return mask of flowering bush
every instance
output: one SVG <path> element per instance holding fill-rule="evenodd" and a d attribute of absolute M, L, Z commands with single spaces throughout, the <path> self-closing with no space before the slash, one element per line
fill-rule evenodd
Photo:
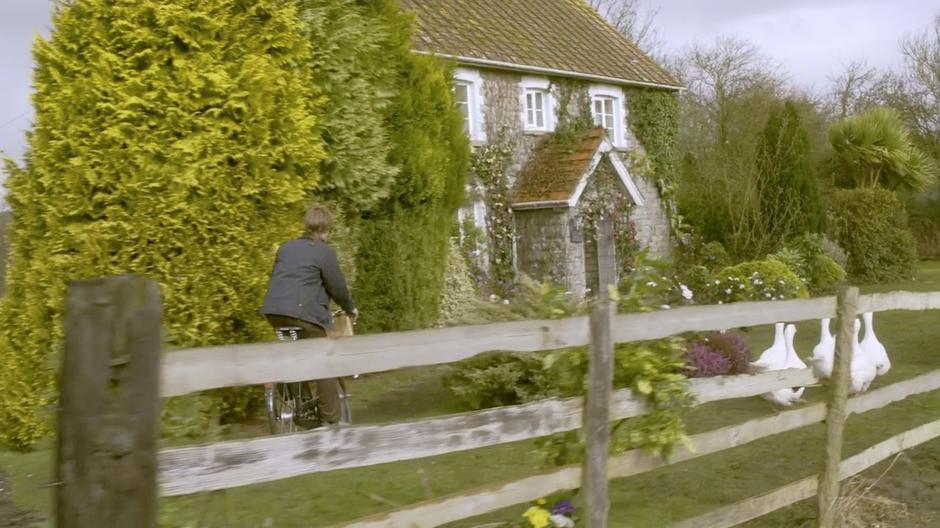
<path fill-rule="evenodd" d="M 718 304 L 741 301 L 758 301 L 777 300 L 808 297 L 808 292 L 802 280 L 782 262 L 771 259 L 747 262 L 723 269 L 715 275 L 708 287 L 709 297 Z"/>
<path fill-rule="evenodd" d="M 751 351 L 750 347 L 742 336 L 732 333 L 720 333 L 716 332 L 691 342 L 688 347 L 686 355 L 687 368 L 686 372 L 689 377 L 705 377 L 722 375 L 741 374 L 749 372 L 749 364 L 751 357 Z"/>
<path fill-rule="evenodd" d="M 693 290 L 681 282 L 668 263 L 660 260 L 653 259 L 648 256 L 648 250 L 643 249 L 636 257 L 633 266 L 633 273 L 624 276 L 618 288 L 621 294 L 618 301 L 618 310 L 622 312 L 641 312 L 672 308 L 679 305 L 692 304 L 695 294 Z"/>
<path fill-rule="evenodd" d="M 710 377 L 730 374 L 732 366 L 730 360 L 718 352 L 710 348 L 707 343 L 696 341 L 690 343 L 687 351 L 686 358 L 687 363 L 686 372 L 687 376 L 692 377 Z"/>

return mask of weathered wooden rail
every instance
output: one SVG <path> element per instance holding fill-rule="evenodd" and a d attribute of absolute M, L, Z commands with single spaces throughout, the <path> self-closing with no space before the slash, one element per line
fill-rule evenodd
<path fill-rule="evenodd" d="M 591 326 L 587 317 L 510 323 L 293 342 L 199 348 L 165 352 L 159 369 L 160 397 L 174 396 L 221 387 L 334 377 L 453 362 L 492 350 L 530 352 L 593 344 L 604 331 L 610 340 L 599 347 L 609 349 L 613 344 L 655 339 L 690 331 L 702 331 L 834 317 L 840 307 L 845 324 L 850 324 L 856 311 L 940 309 L 940 292 L 922 293 L 900 292 L 862 296 L 846 311 L 846 302 L 831 298 L 687 307 L 652 313 L 595 316 Z M 601 379 L 591 390 L 598 407 L 586 418 L 582 398 L 544 400 L 527 404 L 386 425 L 369 425 L 168 449 L 155 453 L 151 478 L 158 480 L 161 495 L 176 495 L 241 486 L 311 473 L 414 459 L 534 438 L 581 428 L 586 420 L 617 420 L 641 415 L 648 410 L 628 389 L 609 393 Z M 836 391 L 828 404 L 820 403 L 693 436 L 694 452 L 678 447 L 670 464 L 699 457 L 825 420 L 840 432 L 845 415 L 879 408 L 912 395 L 940 389 L 940 370 L 847 400 Z M 550 473 L 431 501 L 354 522 L 347 526 L 436 526 L 583 485 L 588 476 L 578 467 L 566 467 Z M 752 396 L 780 388 L 816 384 L 816 378 L 807 370 L 696 380 L 690 382 L 699 403 Z M 801 481 L 766 495 L 714 512 L 715 525 L 730 526 L 817 493 L 814 476 L 811 485 Z M 594 457 L 588 471 L 605 479 L 634 475 L 666 465 L 666 461 L 636 451 L 605 460 L 605 451 Z M 889 448 L 881 448 L 864 458 L 831 456 L 824 471 L 828 488 L 838 492 L 838 480 L 873 465 Z M 900 449 L 936 436 L 937 426 L 908 432 L 891 445 Z M 136 364 L 132 356 L 105 366 L 113 370 Z M 838 361 L 848 361 L 841 338 Z M 821 520 L 832 509 L 821 505 Z M 847 381 L 837 376 L 833 388 Z M 604 519 L 595 519 L 592 526 L 603 526 Z M 93 382 L 107 381 L 108 376 L 97 376 Z M 609 371 L 596 374 L 597 379 L 609 375 Z"/>

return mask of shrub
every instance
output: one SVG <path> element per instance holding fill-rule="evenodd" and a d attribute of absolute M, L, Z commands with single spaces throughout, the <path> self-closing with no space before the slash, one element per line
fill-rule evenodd
<path fill-rule="evenodd" d="M 695 341 L 690 343 L 686 353 L 686 361 L 687 367 L 684 373 L 689 377 L 710 377 L 730 374 L 732 368 L 731 361 L 726 357 L 716 351 L 711 349 L 708 344 L 700 341 Z"/>
<path fill-rule="evenodd" d="M 464 257 L 459 247 L 454 240 L 450 241 L 446 264 L 444 281 L 440 304 L 440 313 L 438 321 L 438 325 L 444 326 L 453 324 L 465 317 L 468 312 L 472 310 L 477 300 L 477 294 Z"/>
<path fill-rule="evenodd" d="M 783 240 L 797 234 L 823 230 L 826 217 L 811 160 L 810 141 L 806 130 L 802 123 L 795 102 L 787 101 L 782 109 L 776 109 L 772 112 L 760 139 L 757 158 L 758 188 L 762 227 L 765 236 L 772 240 Z"/>
<path fill-rule="evenodd" d="M 751 357 L 751 350 L 746 340 L 740 334 L 715 332 L 691 342 L 687 348 L 686 359 L 688 367 L 687 374 L 691 377 L 704 377 L 720 375 L 748 373 Z"/>
<path fill-rule="evenodd" d="M 455 364 L 453 372 L 443 382 L 459 400 L 472 409 L 477 409 L 507 405 L 512 405 L 547 397 L 553 394 L 554 388 L 551 382 L 551 373 L 544 368 L 541 355 L 498 352 L 479 355 Z"/>
<path fill-rule="evenodd" d="M 743 301 L 764 301 L 808 297 L 808 292 L 802 280 L 783 263 L 772 259 L 747 262 L 726 268 L 715 274 L 708 288 L 710 298 L 720 303 Z"/>
<path fill-rule="evenodd" d="M 798 276 L 803 281 L 808 284 L 808 278 L 810 274 L 808 262 L 806 256 L 797 249 L 789 247 L 785 247 L 766 257 L 780 262 L 784 264 Z"/>
<path fill-rule="evenodd" d="M 836 288 L 845 281 L 847 275 L 845 270 L 834 260 L 827 255 L 821 254 L 815 256 L 811 269 L 811 279 L 809 285 L 812 292 L 816 294 L 826 294 L 835 292 Z"/>
<path fill-rule="evenodd" d="M 665 309 L 686 304 L 691 304 L 696 293 L 686 285 L 682 283 L 668 262 L 648 257 L 648 250 L 644 249 L 639 252 L 635 259 L 632 273 L 621 278 L 619 286 L 618 310 L 622 312 L 638 312 Z"/>
<path fill-rule="evenodd" d="M 363 214 L 358 251 L 356 255 L 357 279 L 354 291 L 363 313 L 361 327 L 366 331 L 406 330 L 433 325 L 437 319 L 450 237 L 457 207 L 463 202 L 464 182 L 468 169 L 470 152 L 468 140 L 463 130 L 463 119 L 452 99 L 452 72 L 448 65 L 436 57 L 411 53 L 412 26 L 410 14 L 403 13 L 396 0 L 375 0 L 364 4 L 376 18 L 376 23 L 393 28 L 384 44 L 387 60 L 394 64 L 397 75 L 394 87 L 396 96 L 389 104 L 383 116 L 390 146 L 389 161 L 399 170 L 388 199 Z"/>
<path fill-rule="evenodd" d="M 833 292 L 838 284 L 842 283 L 846 276 L 845 270 L 829 254 L 844 258 L 844 254 L 838 246 L 819 234 L 806 234 L 786 242 L 786 246 L 768 257 L 786 263 L 805 283 L 811 292 L 815 294 L 824 294 Z"/>
<path fill-rule="evenodd" d="M 703 266 L 713 272 L 732 264 L 730 256 L 721 242 L 716 241 L 706 242 L 702 236 L 692 233 L 679 236 L 676 254 L 676 265 L 680 271 L 695 266 Z"/>
<path fill-rule="evenodd" d="M 882 189 L 867 189 L 837 190 L 833 197 L 833 233 L 835 238 L 848 254 L 846 270 L 853 279 L 866 282 L 878 282 L 904 279 L 913 276 L 913 266 L 916 259 L 916 244 L 908 228 L 906 211 L 903 204 L 893 192 Z"/>
<path fill-rule="evenodd" d="M 63 302 L 69 281 L 131 272 L 146 275 L 160 282 L 164 325 L 175 346 L 195 346 L 260 340 L 271 335 L 258 310 L 277 243 L 297 234 L 304 205 L 322 183 L 318 169 L 326 154 L 320 130 L 323 105 L 310 64 L 312 51 L 294 3 L 268 0 L 254 2 L 141 0 L 136 2 L 86 1 L 57 3 L 50 38 L 36 40 L 33 105 L 36 114 L 23 169 L 9 162 L 6 184 L 13 213 L 10 266 L 0 316 L 0 439 L 19 447 L 30 447 L 49 430 L 40 409 L 54 404 L 54 367 L 63 333 Z"/>
<path fill-rule="evenodd" d="M 940 195 L 935 191 L 928 195 L 912 201 L 910 223 L 913 235 L 917 244 L 917 252 L 920 259 L 940 259 Z"/>

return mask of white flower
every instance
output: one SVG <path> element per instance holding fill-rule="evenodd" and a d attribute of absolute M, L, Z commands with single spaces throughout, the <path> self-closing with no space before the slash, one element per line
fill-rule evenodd
<path fill-rule="evenodd" d="M 725 290 L 726 295 L 727 294 L 731 294 L 732 292 L 731 288 L 729 288 Z"/>
<path fill-rule="evenodd" d="M 764 295 L 768 298 L 771 298 L 772 296 L 772 294 L 768 292 Z"/>
<path fill-rule="evenodd" d="M 661 309 L 667 310 L 670 309 L 670 305 L 666 304 L 665 304 L 661 306 Z"/>
<path fill-rule="evenodd" d="M 687 300 L 691 300 L 693 298 L 693 294 L 692 290 L 687 287 L 686 285 L 682 284 L 680 284 L 680 288 L 682 296 L 683 297 Z"/>
<path fill-rule="evenodd" d="M 565 516 L 558 514 L 554 514 L 549 517 L 553 527 L 558 528 L 572 528 L 576 525 L 573 520 Z"/>
<path fill-rule="evenodd" d="M 492 302 L 497 302 L 499 299 L 497 295 L 493 294 L 492 293 L 489 297 L 489 300 Z"/>
<path fill-rule="evenodd" d="M 718 302 L 719 305 L 722 305 L 723 303 L 720 299 Z"/>
<path fill-rule="evenodd" d="M 504 299 L 503 302 L 504 305 L 506 305 L 510 304 L 510 300 L 508 299 Z"/>
<path fill-rule="evenodd" d="M 645 284 L 649 287 L 656 287 L 657 285 L 657 283 L 653 281 L 650 281 Z"/>

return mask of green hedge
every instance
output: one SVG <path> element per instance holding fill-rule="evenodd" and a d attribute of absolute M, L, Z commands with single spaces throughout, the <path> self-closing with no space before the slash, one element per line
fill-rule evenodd
<path fill-rule="evenodd" d="M 846 270 L 854 280 L 865 282 L 879 282 L 906 279 L 912 277 L 916 258 L 916 245 L 907 223 L 907 214 L 904 205 L 894 192 L 877 189 L 864 189 L 838 190 L 833 195 L 832 231 L 835 239 L 848 254 Z"/>
<path fill-rule="evenodd" d="M 448 241 L 456 221 L 456 209 L 462 202 L 470 155 L 469 142 L 464 132 L 462 117 L 451 99 L 452 68 L 435 57 L 413 54 L 410 49 L 412 35 L 411 16 L 402 13 L 395 0 L 377 0 L 368 4 L 378 23 L 391 28 L 386 47 L 398 74 L 395 84 L 396 96 L 386 110 L 385 121 L 391 145 L 389 161 L 399 170 L 389 198 L 363 215 L 356 261 L 357 277 L 354 293 L 362 308 L 361 327 L 363 331 L 403 330 L 430 326 L 437 321 L 448 250 Z"/>
<path fill-rule="evenodd" d="M 54 14 L 52 35 L 34 44 L 34 126 L 29 137 L 25 169 L 7 162 L 8 199 L 12 207 L 11 256 L 0 318 L 0 440 L 18 447 L 30 447 L 50 429 L 43 411 L 55 403 L 55 370 L 63 334 L 62 309 L 68 281 L 128 272 L 140 273 L 160 281 L 164 322 L 170 346 L 198 346 L 269 338 L 269 329 L 257 312 L 277 243 L 299 232 L 298 218 L 320 182 L 318 169 L 326 153 L 318 129 L 322 103 L 310 68 L 311 52 L 294 2 L 206 0 L 199 2 L 85 0 L 60 4 Z"/>

